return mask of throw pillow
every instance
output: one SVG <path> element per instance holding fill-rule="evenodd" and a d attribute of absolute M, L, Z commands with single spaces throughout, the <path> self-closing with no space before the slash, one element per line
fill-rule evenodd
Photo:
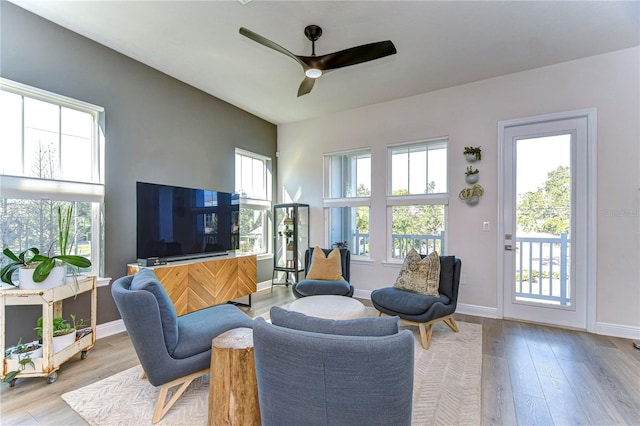
<path fill-rule="evenodd" d="M 320 247 L 316 246 L 313 250 L 310 267 L 305 279 L 312 280 L 340 280 L 344 281 L 342 274 L 341 254 L 339 249 L 335 248 L 326 257 L 324 252 Z"/>
<path fill-rule="evenodd" d="M 327 334 L 351 336 L 383 336 L 397 334 L 399 317 L 375 317 L 361 318 L 346 320 L 333 320 L 308 316 L 299 312 L 291 311 L 278 307 L 272 307 L 270 311 L 270 316 L 272 324 L 278 326 L 296 330 Z"/>
<path fill-rule="evenodd" d="M 427 268 L 426 285 L 426 289 L 425 294 L 430 296 L 434 296 L 438 297 L 439 295 L 440 269 L 441 270 L 440 258 L 437 252 L 434 251 L 427 256 L 423 260 L 429 265 Z"/>
<path fill-rule="evenodd" d="M 407 254 L 395 283 L 394 287 L 401 289 L 432 296 L 439 296 L 438 292 L 440 272 L 440 262 L 438 254 L 434 251 L 427 256 L 423 258 L 420 255 L 415 249 L 411 249 Z"/>
<path fill-rule="evenodd" d="M 395 283 L 394 287 L 401 289 L 424 294 L 426 293 L 427 279 L 427 269 L 430 263 L 430 260 L 423 260 L 419 254 L 415 249 L 411 249 L 406 256 Z"/>

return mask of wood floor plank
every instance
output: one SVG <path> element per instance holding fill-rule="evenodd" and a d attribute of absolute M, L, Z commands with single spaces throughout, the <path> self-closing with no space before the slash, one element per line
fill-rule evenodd
<path fill-rule="evenodd" d="M 541 376 L 540 380 L 550 414 L 554 424 L 559 425 L 578 425 L 589 424 L 589 420 L 574 393 L 568 381 L 550 376 Z"/>
<path fill-rule="evenodd" d="M 482 373 L 482 423 L 485 425 L 510 425 L 516 423 L 516 419 L 514 401 L 509 374 L 509 367 L 505 358 L 483 354 Z"/>
<path fill-rule="evenodd" d="M 561 359 L 559 362 L 575 395 L 591 424 L 596 425 L 608 425 L 627 424 L 623 418 L 618 412 L 606 391 L 601 385 L 597 378 L 593 376 L 589 368 L 582 362 Z"/>
<path fill-rule="evenodd" d="M 522 394 L 518 392 L 514 392 L 515 407 L 517 422 L 518 425 L 552 425 L 553 421 L 545 399 L 529 395 L 530 394 Z"/>

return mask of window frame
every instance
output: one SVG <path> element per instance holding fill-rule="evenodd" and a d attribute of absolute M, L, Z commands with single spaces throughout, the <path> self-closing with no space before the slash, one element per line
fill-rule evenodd
<path fill-rule="evenodd" d="M 104 208 L 105 186 L 105 137 L 104 133 L 105 117 L 105 111 L 103 107 L 30 86 L 4 78 L 0 78 L 0 91 L 6 92 L 21 96 L 21 129 L 22 175 L 3 174 L 0 169 L 0 187 L 2 187 L 2 198 L 30 200 L 45 199 L 55 201 L 80 202 L 92 202 L 91 221 L 91 259 L 92 265 L 90 273 L 100 276 L 104 274 Z M 51 178 L 40 178 L 25 175 L 25 138 L 24 97 L 55 105 L 59 108 L 65 108 L 90 114 L 92 118 L 91 143 L 91 174 L 90 181 L 74 181 Z M 58 128 L 58 144 L 62 136 L 62 128 Z"/>
<path fill-rule="evenodd" d="M 241 183 L 235 181 L 235 191 L 240 194 L 240 208 L 254 210 L 264 212 L 263 237 L 265 250 L 261 252 L 245 252 L 248 254 L 255 254 L 260 259 L 273 256 L 273 245 L 272 241 L 273 229 L 271 213 L 272 209 L 272 169 L 273 161 L 271 157 L 236 147 L 234 155 L 234 165 L 238 164 L 238 156 L 242 156 L 261 161 L 263 164 L 262 170 L 263 170 L 264 193 L 266 198 L 259 198 L 243 197 L 239 190 L 243 188 L 238 187 Z M 241 171 L 234 170 L 234 176 L 237 176 Z"/>
<path fill-rule="evenodd" d="M 449 147 L 449 136 L 438 137 L 408 142 L 395 143 L 387 145 L 387 168 L 386 173 L 387 179 L 386 198 L 385 202 L 386 212 L 386 229 L 385 262 L 393 264 L 399 264 L 403 262 L 403 258 L 394 258 L 392 254 L 393 250 L 393 207 L 402 206 L 415 206 L 442 205 L 444 210 L 443 212 L 444 216 L 443 220 L 444 232 L 442 243 L 443 247 L 447 248 L 448 211 L 450 195 L 449 190 L 449 173 L 448 169 Z M 394 149 L 404 147 L 427 146 L 427 154 L 429 150 L 429 145 L 441 145 L 444 144 L 446 151 L 445 157 L 446 167 L 445 174 L 446 192 L 399 195 L 393 195 L 393 163 L 392 158 Z M 428 156 L 426 162 L 428 166 Z M 438 253 L 442 255 L 445 253 Z"/>
<path fill-rule="evenodd" d="M 369 221 L 371 216 L 371 194 L 368 196 L 338 197 L 331 197 L 331 187 L 333 183 L 331 173 L 331 160 L 338 156 L 368 154 L 370 161 L 370 169 L 371 171 L 372 147 L 363 147 L 356 149 L 325 153 L 323 155 L 323 200 L 322 204 L 323 210 L 325 233 L 324 231 L 325 246 L 330 247 L 333 243 L 329 241 L 330 225 L 330 214 L 329 209 L 336 208 L 350 208 L 367 207 L 369 211 Z M 353 258 L 358 259 L 370 259 L 370 251 L 365 255 L 359 255 L 354 253 L 351 248 Z M 369 182 L 372 183 L 371 174 L 370 170 Z M 369 230 L 369 240 L 371 237 L 370 228 Z M 372 193 L 372 188 L 368 190 Z M 357 190 L 357 181 L 356 183 L 356 192 Z"/>

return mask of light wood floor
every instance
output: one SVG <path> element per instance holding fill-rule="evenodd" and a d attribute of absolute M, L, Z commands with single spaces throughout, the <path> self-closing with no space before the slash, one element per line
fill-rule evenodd
<path fill-rule="evenodd" d="M 591 334 L 504 320 L 495 320 L 456 314 L 456 320 L 483 324 L 482 417 L 485 425 L 562 425 L 585 424 L 600 425 L 623 424 L 640 424 L 640 351 L 634 349 L 630 340 L 606 337 Z M 59 396 L 139 364 L 127 334 L 121 333 L 97 341 L 96 345 L 84 361 L 77 356 L 63 365 L 56 382 L 48 385 L 44 378 L 18 379 L 14 389 L 3 383 L 0 388 L 0 425 L 87 425 Z M 240 308 L 253 317 L 267 312 L 272 305 L 282 305 L 293 300 L 290 289 L 282 286 L 276 286 L 271 293 L 268 289 L 253 295 L 253 308 Z"/>

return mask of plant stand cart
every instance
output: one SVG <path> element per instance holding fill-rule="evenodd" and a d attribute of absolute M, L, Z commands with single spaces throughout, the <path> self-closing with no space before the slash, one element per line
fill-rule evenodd
<path fill-rule="evenodd" d="M 43 290 L 35 289 L 31 290 L 10 288 L 0 289 L 0 352 L 4 357 L 5 345 L 6 326 L 5 305 L 42 305 L 43 327 L 42 339 L 43 343 L 43 358 L 33 358 L 35 368 L 29 365 L 15 377 L 17 378 L 34 377 L 47 377 L 47 383 L 53 383 L 57 378 L 57 371 L 64 362 L 80 352 L 82 359 L 86 358 L 87 353 L 95 344 L 96 313 L 97 303 L 96 277 L 90 277 L 83 279 L 79 279 L 77 285 L 72 283 L 49 289 Z M 57 353 L 53 354 L 53 318 L 62 316 L 62 308 L 63 300 L 88 291 L 91 291 L 91 331 Z M 0 378 L 4 378 L 8 372 L 19 369 L 18 360 L 5 357 L 3 363 Z M 15 383 L 15 378 L 10 384 L 12 388 Z"/>

